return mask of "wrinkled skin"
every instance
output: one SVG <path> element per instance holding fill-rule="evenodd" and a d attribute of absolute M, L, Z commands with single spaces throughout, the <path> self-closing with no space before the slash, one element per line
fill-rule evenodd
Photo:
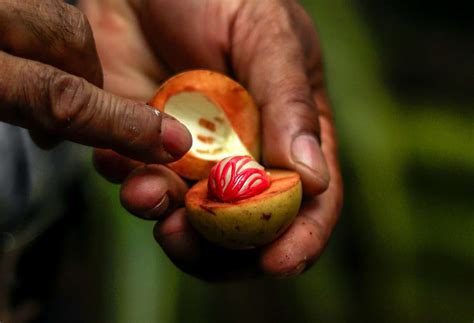
<path fill-rule="evenodd" d="M 76 9 L 57 0 L 0 0 L 0 120 L 27 128 L 40 146 L 49 147 L 63 139 L 109 149 L 96 151 L 95 162 L 98 170 L 111 181 L 122 182 L 122 202 L 127 209 L 138 216 L 159 220 L 155 232 L 156 238 L 170 258 L 182 269 L 203 278 L 213 280 L 241 277 L 250 277 L 263 273 L 280 276 L 295 275 L 307 268 L 318 256 L 326 244 L 337 218 L 342 201 L 342 185 L 337 162 L 336 147 L 330 111 L 322 82 L 321 57 L 314 29 L 305 12 L 293 1 L 264 0 L 260 1 L 185 0 L 179 1 L 114 1 L 84 0 L 81 5 L 88 15 L 96 37 L 95 43 L 87 18 Z M 264 249 L 240 253 L 234 253 L 211 246 L 198 237 L 187 222 L 181 205 L 187 184 L 167 168 L 159 165 L 176 159 L 190 147 L 189 133 L 176 121 L 164 114 L 155 113 L 140 102 L 148 99 L 162 81 L 172 74 L 190 68 L 209 68 L 231 75 L 249 89 L 262 110 L 263 122 L 264 161 L 267 166 L 295 169 L 302 175 L 305 192 L 307 197 L 299 217 L 285 235 Z M 103 63 L 106 89 L 116 95 L 101 90 L 102 72 L 95 45 Z M 320 149 L 316 136 L 320 134 Z"/>
<path fill-rule="evenodd" d="M 148 100 L 162 81 L 173 74 L 187 69 L 202 68 L 212 69 L 232 76 L 251 92 L 262 112 L 263 125 L 263 161 L 266 166 L 293 169 L 301 174 L 306 197 L 299 215 L 288 231 L 276 241 L 262 249 L 240 252 L 221 249 L 211 245 L 198 236 L 188 223 L 183 207 L 183 198 L 189 184 L 163 165 L 148 165 L 129 159 L 110 150 L 96 150 L 94 159 L 97 170 L 112 182 L 122 183 L 121 196 L 122 204 L 132 213 L 143 218 L 158 220 L 154 232 L 156 239 L 172 261 L 183 270 L 201 278 L 214 281 L 268 275 L 282 277 L 297 275 L 309 267 L 318 257 L 326 245 L 338 217 L 342 202 L 342 183 L 338 162 L 334 127 L 323 82 L 321 54 L 315 29 L 308 15 L 295 1 L 273 0 L 248 1 L 196 0 L 101 1 L 97 0 L 84 0 L 79 4 L 88 17 L 95 35 L 98 52 L 104 68 L 105 88 L 115 94 L 141 101 Z"/>
<path fill-rule="evenodd" d="M 112 95 L 100 89 L 103 82 L 102 70 L 91 29 L 86 17 L 76 8 L 57 0 L 46 1 L 38 0 L 0 0 L 0 121 L 27 128 L 35 141 L 39 146 L 47 148 L 64 139 L 70 140 L 90 146 L 110 148 L 130 157 L 147 162 L 167 162 L 175 160 L 184 154 L 192 143 L 187 129 L 165 114 L 157 113 L 144 104 Z M 178 139 L 182 146 L 174 144 Z"/>

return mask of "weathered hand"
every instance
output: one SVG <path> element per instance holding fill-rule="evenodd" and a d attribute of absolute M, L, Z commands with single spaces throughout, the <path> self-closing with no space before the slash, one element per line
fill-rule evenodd
<path fill-rule="evenodd" d="M 323 84 L 321 55 L 315 30 L 307 14 L 295 1 L 272 0 L 250 1 L 194 0 L 104 1 L 84 0 L 83 7 L 89 17 L 97 39 L 98 50 L 104 66 L 106 88 L 115 93 L 144 100 L 150 98 L 160 83 L 172 74 L 186 69 L 205 68 L 216 70 L 234 77 L 250 91 L 262 111 L 263 129 L 263 157 L 266 165 L 297 170 L 302 176 L 306 197 L 299 216 L 286 233 L 276 241 L 264 248 L 251 251 L 232 251 L 220 249 L 202 240 L 189 225 L 181 206 L 187 184 L 164 166 L 144 166 L 110 151 L 97 151 L 96 164 L 99 171 L 116 182 L 124 181 L 121 193 L 122 203 L 131 212 L 142 217 L 160 220 L 155 228 L 156 239 L 173 262 L 184 270 L 202 278 L 213 280 L 253 276 L 262 273 L 278 276 L 288 276 L 300 273 L 317 259 L 327 242 L 338 217 L 342 202 L 342 182 L 338 165 L 335 136 L 329 105 Z"/>
<path fill-rule="evenodd" d="M 102 85 L 102 71 L 91 30 L 85 15 L 77 9 L 58 0 L 45 1 L 37 0 L 0 0 L 0 120 L 29 129 L 34 140 L 40 145 L 45 147 L 65 139 L 92 146 L 110 148 L 130 157 L 149 162 L 168 162 L 177 158 L 184 154 L 190 146 L 191 140 L 188 132 L 180 123 L 164 114 L 160 114 L 143 104 L 109 94 L 100 89 Z"/>

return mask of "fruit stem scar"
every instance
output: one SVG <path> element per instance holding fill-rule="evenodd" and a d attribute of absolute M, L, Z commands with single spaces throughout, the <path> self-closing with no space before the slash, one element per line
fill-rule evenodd
<path fill-rule="evenodd" d="M 212 132 L 214 132 L 216 131 L 216 127 L 215 123 L 209 120 L 202 118 L 200 118 L 199 121 L 199 125 L 204 128 Z"/>

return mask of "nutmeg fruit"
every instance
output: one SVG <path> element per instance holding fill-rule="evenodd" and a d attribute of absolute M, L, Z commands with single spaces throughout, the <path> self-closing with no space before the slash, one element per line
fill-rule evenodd
<path fill-rule="evenodd" d="M 209 178 L 202 180 L 192 187 L 186 195 L 185 201 L 188 219 L 195 228 L 210 241 L 225 247 L 233 249 L 244 249 L 257 247 L 271 242 L 284 232 L 298 213 L 302 197 L 302 187 L 299 175 L 295 172 L 282 170 L 275 170 L 263 171 L 263 167 L 255 167 L 256 162 L 249 157 L 236 156 L 225 159 L 212 168 Z M 252 164 L 251 168 L 245 168 L 246 164 Z M 262 178 L 262 171 L 266 178 Z"/>
<path fill-rule="evenodd" d="M 260 113 L 251 96 L 241 85 L 226 76 L 216 72 L 205 70 L 192 70 L 176 75 L 165 82 L 157 91 L 148 104 L 175 117 L 188 127 L 193 137 L 193 144 L 188 153 L 181 159 L 168 165 L 176 172 L 187 179 L 198 180 L 208 176 L 210 170 L 219 160 L 232 155 L 249 155 L 259 161 L 260 155 Z"/>
<path fill-rule="evenodd" d="M 299 174 L 289 170 L 266 170 L 258 163 L 260 156 L 260 113 L 250 94 L 239 84 L 226 76 L 215 72 L 204 70 L 195 70 L 179 74 L 166 81 L 158 90 L 150 102 L 150 105 L 175 117 L 187 126 L 193 137 L 193 144 L 189 152 L 181 159 L 168 165 L 182 177 L 193 180 L 200 180 L 186 193 L 185 202 L 188 219 L 195 229 L 208 240 L 223 247 L 234 249 L 244 249 L 258 247 L 271 242 L 285 231 L 298 213 L 302 199 L 302 186 Z"/>

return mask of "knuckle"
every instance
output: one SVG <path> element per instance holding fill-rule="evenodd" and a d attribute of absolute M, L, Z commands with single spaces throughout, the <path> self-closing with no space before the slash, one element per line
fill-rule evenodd
<path fill-rule="evenodd" d="M 283 104 L 288 105 L 301 104 L 305 108 L 310 111 L 316 110 L 314 98 L 312 96 L 311 90 L 309 86 L 309 81 L 305 74 L 299 71 L 291 71 L 286 73 L 282 73 L 281 78 L 275 81 L 275 87 L 271 90 L 275 93 L 271 93 L 271 95 L 278 95 L 281 99 Z"/>
<path fill-rule="evenodd" d="M 33 4 L 34 1 L 26 1 L 22 8 L 18 8 L 19 18 L 24 24 L 27 32 L 32 41 L 37 41 L 45 45 L 45 50 L 62 54 L 72 52 L 68 49 L 81 50 L 88 46 L 93 45 L 93 40 L 92 31 L 85 15 L 78 9 L 59 0 L 54 1 L 46 1 L 39 4 Z"/>
<path fill-rule="evenodd" d="M 296 41 L 296 23 L 293 18 L 293 14 L 287 3 L 284 1 L 270 0 L 262 0 L 259 4 L 258 8 L 255 8 L 250 14 L 255 22 L 255 26 L 250 33 L 251 36 L 257 39 L 257 43 L 261 50 L 268 53 L 270 55 L 277 55 L 280 46 L 284 45 L 287 50 L 295 49 L 295 46 L 299 46 Z"/>
<path fill-rule="evenodd" d="M 61 39 L 60 41 L 63 48 L 62 52 L 66 52 L 68 56 L 72 58 L 72 61 L 75 67 L 73 69 L 74 73 L 82 76 L 97 86 L 102 87 L 103 81 L 102 69 L 99 61 L 92 29 L 90 24 L 85 14 L 76 8 L 68 5 L 69 9 L 68 19 L 64 19 L 64 26 Z M 78 62 L 87 62 L 81 67 L 77 67 L 82 64 Z"/>
<path fill-rule="evenodd" d="M 271 38 L 278 37 L 286 36 L 291 30 L 290 16 L 289 13 L 284 6 L 282 6 L 279 2 L 271 1 L 267 5 L 267 14 L 268 20 L 266 23 L 266 27 L 269 34 Z"/>
<path fill-rule="evenodd" d="M 64 26 L 63 33 L 65 41 L 71 49 L 80 52 L 85 50 L 89 50 L 94 44 L 94 41 L 91 27 L 85 14 L 79 10 L 73 7 L 70 7 L 68 17 L 70 18 L 64 20 Z"/>
<path fill-rule="evenodd" d="M 287 46 L 293 46 L 295 36 L 294 25 L 288 1 L 280 0 L 260 0 L 258 1 L 249 1 L 245 2 L 236 18 L 235 27 L 238 35 L 235 39 L 239 42 L 250 42 L 262 52 L 265 52 L 271 55 L 276 55 L 280 47 L 275 44 Z"/>
<path fill-rule="evenodd" d="M 144 112 L 141 106 L 135 102 L 126 100 L 122 104 L 126 105 L 122 110 L 124 114 L 122 128 L 129 141 L 129 144 L 139 150 L 147 151 L 149 148 L 148 144 L 153 141 L 156 136 L 161 133 L 162 123 L 162 115 L 150 110 L 149 113 L 151 117 L 144 118 Z M 147 131 L 143 131 L 143 129 L 147 129 Z"/>
<path fill-rule="evenodd" d="M 47 29 L 54 34 L 54 37 L 50 37 L 53 43 L 52 47 L 62 53 L 66 52 L 71 53 L 81 53 L 88 50 L 94 45 L 92 30 L 85 14 L 78 9 L 70 5 L 63 3 L 58 3 L 54 5 L 51 25 L 56 27 Z"/>
<path fill-rule="evenodd" d="M 50 113 L 49 124 L 46 126 L 51 130 L 56 131 L 60 131 L 68 128 L 77 127 L 86 122 L 85 117 L 88 105 L 91 100 L 91 92 L 88 87 L 85 80 L 71 75 L 62 74 L 60 75 L 55 75 L 51 78 L 49 91 L 50 97 Z"/>

